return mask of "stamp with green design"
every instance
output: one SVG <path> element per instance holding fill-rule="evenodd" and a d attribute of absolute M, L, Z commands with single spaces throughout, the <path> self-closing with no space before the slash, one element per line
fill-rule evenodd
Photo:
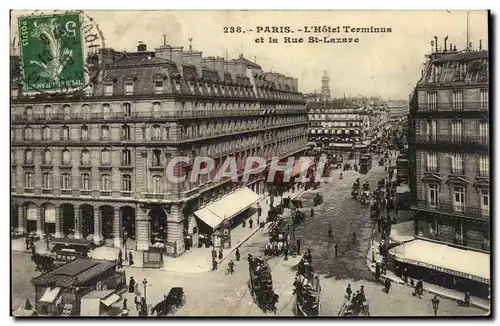
<path fill-rule="evenodd" d="M 19 37 L 23 74 L 23 89 L 25 93 L 53 93 L 76 90 L 85 87 L 85 75 L 84 45 L 82 41 L 82 34 L 80 12 L 69 12 L 68 13 L 36 16 L 25 16 L 19 18 Z"/>

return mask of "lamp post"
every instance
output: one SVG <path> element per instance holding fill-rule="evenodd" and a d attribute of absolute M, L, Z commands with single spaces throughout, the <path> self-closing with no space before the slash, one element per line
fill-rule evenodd
<path fill-rule="evenodd" d="M 439 307 L 439 302 L 440 300 L 436 297 L 438 296 L 434 296 L 432 300 L 431 299 L 432 303 L 432 304 L 435 316 L 437 316 L 437 312 Z"/>
<path fill-rule="evenodd" d="M 148 282 L 146 278 L 144 278 L 142 282 L 143 285 L 144 295 L 145 302 L 147 302 L 147 295 L 146 290 L 147 284 Z"/>

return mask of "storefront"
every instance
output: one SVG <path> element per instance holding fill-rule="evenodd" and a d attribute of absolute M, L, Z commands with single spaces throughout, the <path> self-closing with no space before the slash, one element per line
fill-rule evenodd
<path fill-rule="evenodd" d="M 489 294 L 490 280 L 490 255 L 485 253 L 471 250 L 466 250 L 430 241 L 416 239 L 395 247 L 389 250 L 390 262 L 394 267 L 399 266 L 397 270 L 401 271 L 403 268 L 407 268 L 409 277 L 418 279 L 421 278 L 426 282 L 453 289 L 463 292 L 468 291 L 472 295 L 487 299 Z"/>
<path fill-rule="evenodd" d="M 230 230 L 248 217 L 246 213 L 249 208 L 261 199 L 260 195 L 254 192 L 247 187 L 243 187 L 214 202 L 209 204 L 195 212 L 194 215 L 200 219 L 208 227 L 207 231 L 211 233 L 213 237 L 212 240 L 215 246 L 230 247 Z"/>

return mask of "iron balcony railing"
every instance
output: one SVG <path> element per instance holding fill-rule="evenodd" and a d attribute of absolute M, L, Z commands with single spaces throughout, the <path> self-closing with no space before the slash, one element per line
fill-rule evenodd
<path fill-rule="evenodd" d="M 416 134 L 416 144 L 441 144 L 446 143 L 467 144 L 483 146 L 489 146 L 489 137 L 477 135 L 436 135 L 420 134 Z"/>
<path fill-rule="evenodd" d="M 476 101 L 472 102 L 466 101 L 464 96 L 464 100 L 455 102 L 449 101 L 443 102 L 445 101 L 437 102 L 419 103 L 419 109 L 427 111 L 488 111 L 489 107 L 489 101 Z"/>
<path fill-rule="evenodd" d="M 117 120 L 132 120 L 136 119 L 141 120 L 170 119 L 184 119 L 201 118 L 243 116 L 257 116 L 271 114 L 282 115 L 306 113 L 306 109 L 296 108 L 294 109 L 270 109 L 248 110 L 188 110 L 172 112 L 153 111 L 126 113 L 61 113 L 39 114 L 18 114 L 13 116 L 13 121 L 29 121 L 33 122 L 42 121 L 79 121 L 83 120 L 90 121 Z"/>
<path fill-rule="evenodd" d="M 457 205 L 446 203 L 437 203 L 437 205 L 432 205 L 430 201 L 424 200 L 417 200 L 415 203 L 415 208 L 430 211 L 432 211 L 453 214 L 462 216 L 467 217 L 471 217 L 489 219 L 490 213 L 489 209 L 483 209 L 479 207 L 468 206 L 464 204 Z"/>

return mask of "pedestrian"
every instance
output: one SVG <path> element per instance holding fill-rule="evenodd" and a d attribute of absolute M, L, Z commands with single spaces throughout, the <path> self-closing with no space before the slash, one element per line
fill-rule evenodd
<path fill-rule="evenodd" d="M 121 248 L 118 253 L 118 260 L 121 261 L 123 260 L 123 254 Z"/>
<path fill-rule="evenodd" d="M 223 251 L 222 247 L 218 249 L 220 250 L 219 251 L 218 256 L 218 257 L 220 261 L 223 257 Z"/>
<path fill-rule="evenodd" d="M 239 248 L 236 248 L 235 257 L 236 255 L 236 260 L 239 261 L 240 259 L 240 255 Z"/>
<path fill-rule="evenodd" d="M 129 282 L 128 292 L 130 293 L 134 293 L 135 289 L 135 285 L 136 283 L 135 279 L 131 275 Z"/>
<path fill-rule="evenodd" d="M 134 286 L 135 286 L 135 290 L 134 288 L 136 294 L 139 295 L 141 295 L 139 288 L 139 284 L 137 281 Z"/>
<path fill-rule="evenodd" d="M 253 221 L 250 217 L 249 224 L 250 229 L 252 229 L 253 225 Z"/>
<path fill-rule="evenodd" d="M 335 253 L 335 257 L 338 257 L 338 245 L 336 242 L 334 247 Z"/>
<path fill-rule="evenodd" d="M 387 278 L 386 278 L 384 283 L 386 292 L 388 294 L 390 290 L 391 285 L 391 281 Z"/>
<path fill-rule="evenodd" d="M 128 310 L 127 305 L 127 300 L 126 297 L 123 301 L 122 311 L 123 310 Z"/>
<path fill-rule="evenodd" d="M 312 207 L 310 211 L 310 216 L 313 217 L 314 217 L 314 210 Z"/>
<path fill-rule="evenodd" d="M 231 259 L 228 264 L 229 271 L 231 274 L 235 272 L 234 271 L 235 264 Z"/>
<path fill-rule="evenodd" d="M 297 254 L 300 255 L 300 246 L 301 242 L 299 237 L 296 242 L 297 246 Z"/>
<path fill-rule="evenodd" d="M 27 252 L 30 248 L 30 241 L 29 237 L 26 237 L 25 241 L 25 245 Z"/>
<path fill-rule="evenodd" d="M 440 300 L 438 299 L 437 295 L 434 295 L 433 299 L 431 300 L 435 316 L 437 316 L 437 313 L 439 305 Z"/>
<path fill-rule="evenodd" d="M 212 261 L 212 271 L 216 271 L 217 269 L 217 262 L 215 258 L 213 258 Z"/>
<path fill-rule="evenodd" d="M 376 282 L 378 282 L 381 274 L 381 267 L 379 262 L 377 262 L 375 268 L 375 278 Z"/>
<path fill-rule="evenodd" d="M 135 302 L 136 309 L 138 312 L 139 314 L 140 312 L 140 303 L 141 303 L 139 295 L 135 295 L 134 300 L 134 304 Z"/>
<path fill-rule="evenodd" d="M 349 283 L 346 289 L 347 300 L 348 299 L 349 301 L 352 293 L 351 285 Z"/>
<path fill-rule="evenodd" d="M 331 239 L 333 238 L 333 231 L 330 223 L 329 225 L 328 234 L 328 238 Z"/>
<path fill-rule="evenodd" d="M 31 253 L 33 257 L 36 253 L 36 247 L 33 242 L 31 245 Z"/>
<path fill-rule="evenodd" d="M 355 244 L 357 240 L 356 232 L 354 231 L 352 234 L 352 243 Z"/>
<path fill-rule="evenodd" d="M 469 292 L 465 292 L 464 298 L 464 302 L 465 306 L 469 307 L 470 305 L 470 294 Z"/>
<path fill-rule="evenodd" d="M 408 270 L 406 266 L 403 270 L 403 276 L 402 274 L 404 282 L 407 283 L 408 281 Z"/>
<path fill-rule="evenodd" d="M 132 252 L 130 250 L 129 252 L 129 256 L 128 254 L 129 258 L 129 265 L 132 266 L 134 264 Z"/>

